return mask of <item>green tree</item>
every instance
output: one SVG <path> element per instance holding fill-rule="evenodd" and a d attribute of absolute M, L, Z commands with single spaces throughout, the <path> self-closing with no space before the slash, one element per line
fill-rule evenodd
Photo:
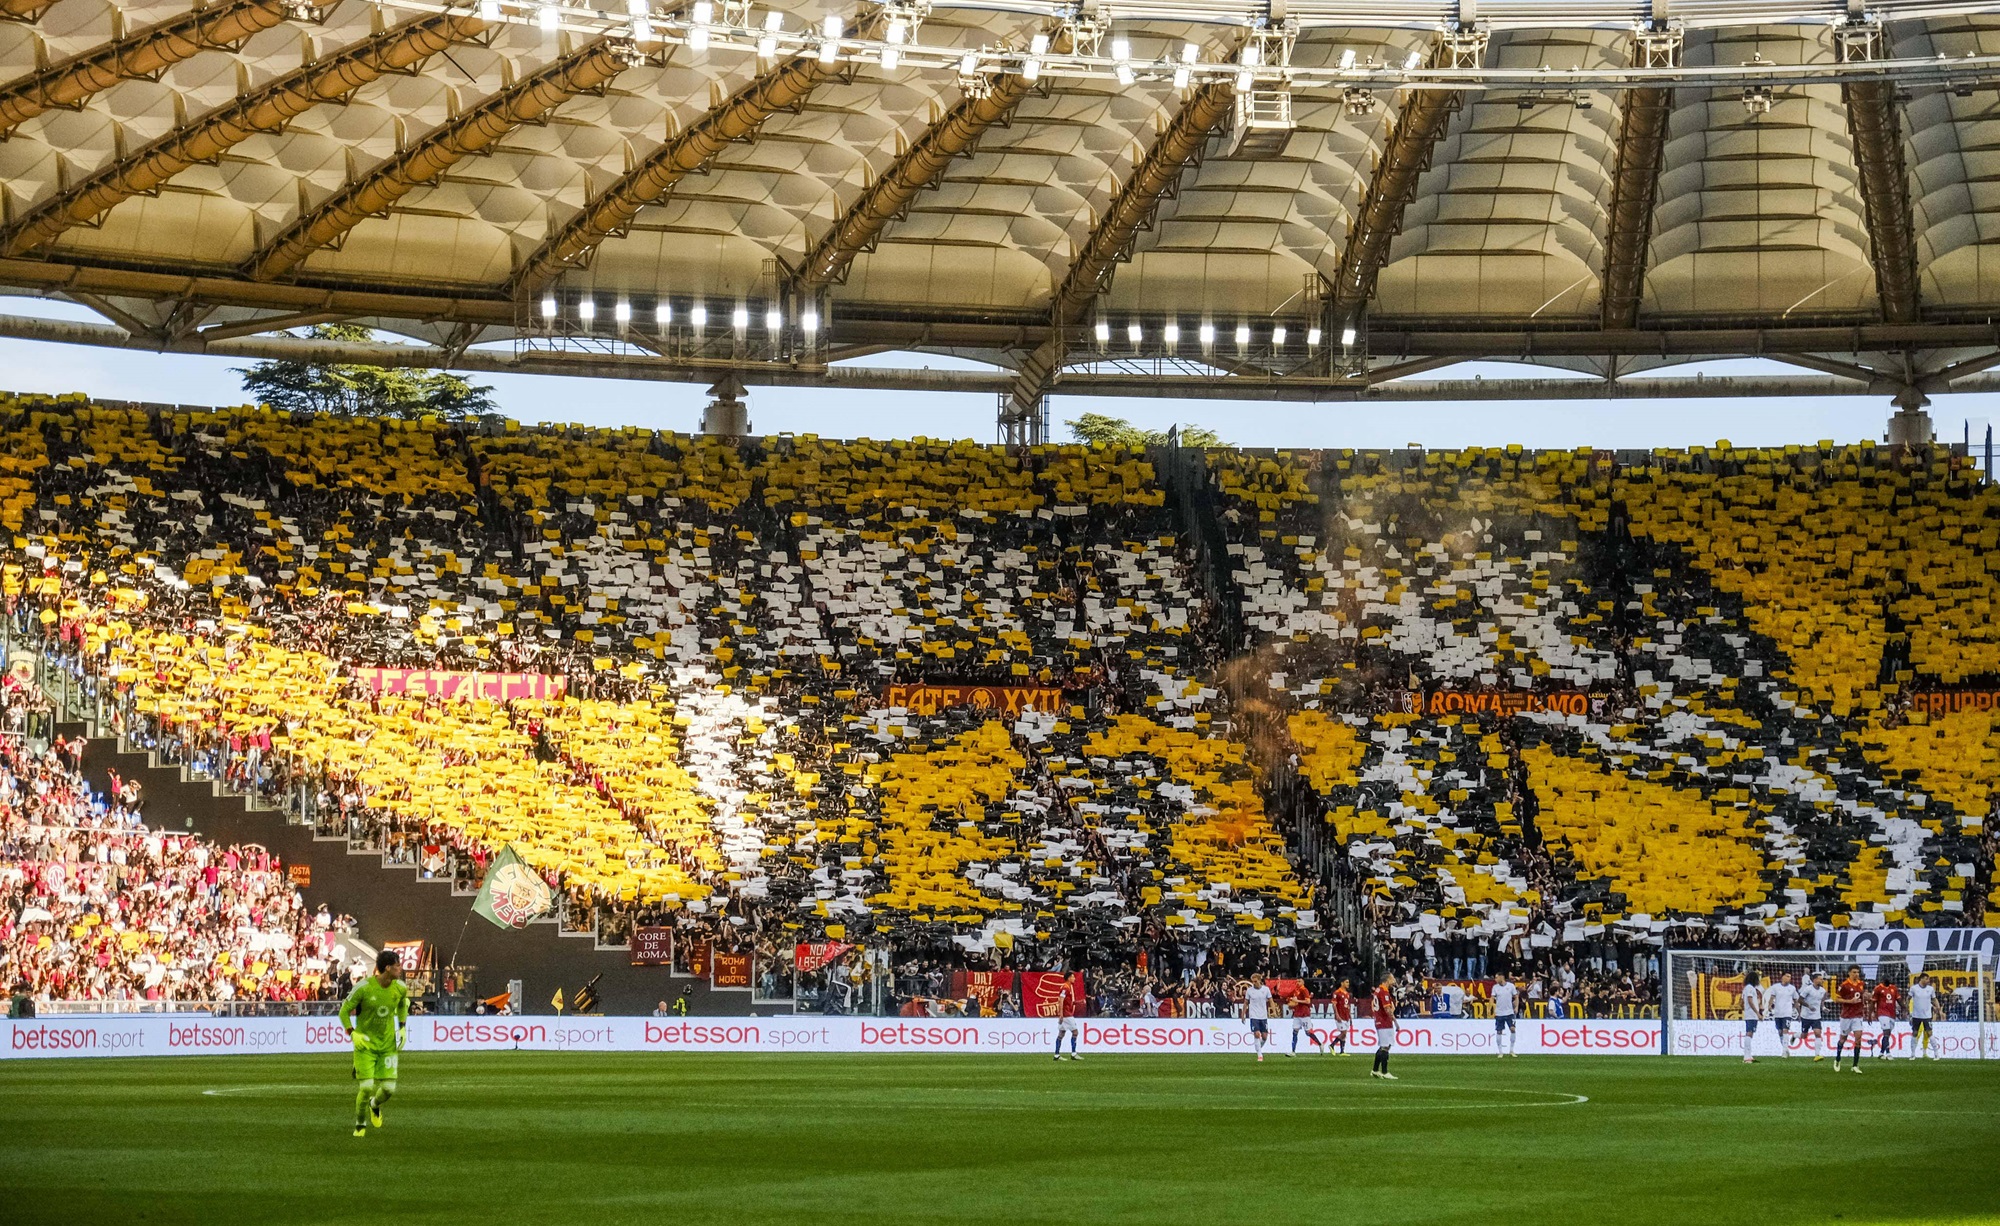
<path fill-rule="evenodd" d="M 1128 420 L 1095 413 L 1084 413 L 1079 418 L 1065 421 L 1076 439 L 1085 443 L 1141 449 L 1149 445 L 1166 445 L 1169 440 L 1167 431 L 1146 431 L 1132 425 Z M 1192 448 L 1210 448 L 1228 446 L 1214 430 L 1198 426 L 1177 426 L 1179 445 Z"/>
<path fill-rule="evenodd" d="M 383 368 L 374 365 L 273 360 L 237 369 L 247 393 L 273 408 L 346 416 L 374 416 L 413 419 L 428 415 L 452 422 L 496 410 L 491 386 L 475 385 L 450 372 Z M 329 324 L 315 326 L 306 331 L 310 339 L 352 343 L 373 341 L 372 330 L 358 325 Z"/>

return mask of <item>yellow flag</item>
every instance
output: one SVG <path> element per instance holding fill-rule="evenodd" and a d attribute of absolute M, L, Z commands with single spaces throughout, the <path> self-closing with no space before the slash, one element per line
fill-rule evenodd
<path fill-rule="evenodd" d="M 562 989 L 558 988 L 555 992 L 552 1003 L 559 1016 L 564 1006 L 564 997 Z"/>

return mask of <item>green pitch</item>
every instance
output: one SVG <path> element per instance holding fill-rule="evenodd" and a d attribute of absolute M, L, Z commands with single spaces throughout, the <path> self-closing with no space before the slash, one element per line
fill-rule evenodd
<path fill-rule="evenodd" d="M 1046 1057 L 409 1054 L 384 1129 L 350 1138 L 351 1088 L 345 1055 L 17 1062 L 0 1066 L 0 1218 L 13 1222 L 390 1223 L 498 1222 L 1209 1223 L 1626 1223 L 1721 1224 L 2000 1222 L 2000 1064 L 1865 1062 L 1866 1075 L 1834 1074 L 1829 1063 L 1635 1058 L 1397 1058 L 1395 1084 L 1369 1079 L 1366 1057 L 1101 1057 L 1057 1065 Z"/>

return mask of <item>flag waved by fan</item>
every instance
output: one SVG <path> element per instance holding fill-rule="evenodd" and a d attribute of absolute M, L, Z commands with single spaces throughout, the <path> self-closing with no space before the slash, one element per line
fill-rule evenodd
<path fill-rule="evenodd" d="M 473 911 L 497 926 L 508 929 L 518 929 L 553 910 L 554 902 L 553 892 L 541 875 L 517 855 L 509 843 L 495 857 L 486 873 L 473 906 Z"/>

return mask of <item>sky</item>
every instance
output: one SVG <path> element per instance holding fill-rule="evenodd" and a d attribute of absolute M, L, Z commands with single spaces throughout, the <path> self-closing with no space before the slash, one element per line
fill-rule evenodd
<path fill-rule="evenodd" d="M 1530 448 L 1682 448 L 1725 440 L 1742 447 L 1882 438 L 1891 407 L 1885 398 L 1862 396 L 1736 400 L 1711 399 L 1466 403 L 1287 404 L 1057 396 L 1052 399 L 1051 428 L 1055 442 L 1072 437 L 1063 423 L 1088 411 L 1126 418 L 1142 428 L 1163 429 L 1172 424 L 1209 426 L 1233 445 L 1251 447 L 1449 448 L 1517 443 Z M 156 354 L 0 338 L 0 390 L 52 393 L 81 391 L 95 398 L 207 405 L 243 404 L 237 359 Z M 826 437 L 994 439 L 996 399 L 988 395 L 753 387 L 748 398 L 753 433 L 813 433 Z M 493 388 L 502 413 L 525 423 L 549 422 L 696 432 L 707 395 L 702 385 L 481 373 L 470 377 Z M 1982 435 L 2000 396 L 1939 396 L 1930 409 L 1938 436 L 1958 439 L 1969 421 L 1975 441 Z M 1428 378 L 1558 378 L 1562 372 L 1511 364 L 1471 363 L 1432 372 Z M 62 302 L 0 296 L 0 313 L 103 322 L 85 308 Z M 1656 372 L 1667 375 L 1805 375 L 1796 368 L 1751 359 Z M 867 365 L 981 370 L 976 364 L 931 355 L 899 353 L 874 356 Z"/>

